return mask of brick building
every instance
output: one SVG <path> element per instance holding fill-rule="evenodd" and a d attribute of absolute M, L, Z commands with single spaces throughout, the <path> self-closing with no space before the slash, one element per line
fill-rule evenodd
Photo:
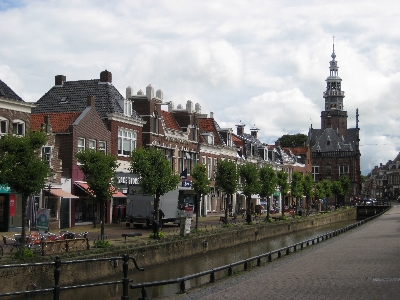
<path fill-rule="evenodd" d="M 342 204 L 351 197 L 359 195 L 361 191 L 360 178 L 360 156 L 359 143 L 358 110 L 356 112 L 356 128 L 349 128 L 347 123 L 348 115 L 344 108 L 344 92 L 341 85 L 342 81 L 338 74 L 338 63 L 337 65 L 335 50 L 333 45 L 332 59 L 330 62 L 330 74 L 326 80 L 326 91 L 322 94 L 325 100 L 324 109 L 321 113 L 321 129 L 316 129 L 311 126 L 309 130 L 308 141 L 308 145 L 311 149 L 311 155 L 312 175 L 315 182 L 325 179 L 332 181 L 338 180 L 343 175 L 349 176 L 352 185 L 351 190 L 343 199 L 338 200 Z M 334 203 L 334 199 L 328 199 L 332 205 Z"/>

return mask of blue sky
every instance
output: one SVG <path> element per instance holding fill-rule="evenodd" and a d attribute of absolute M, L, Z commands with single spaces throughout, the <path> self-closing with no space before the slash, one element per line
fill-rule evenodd
<path fill-rule="evenodd" d="M 326 87 L 325 80 L 328 76 L 332 50 L 332 36 L 335 36 L 335 47 L 343 91 L 345 92 L 344 107 L 349 116 L 348 127 L 355 127 L 355 113 L 358 107 L 360 115 L 361 155 L 362 172 L 365 176 L 373 167 L 396 157 L 400 150 L 400 106 L 398 102 L 400 84 L 400 32 L 397 25 L 400 18 L 400 4 L 395 1 L 256 1 L 150 1 L 76 1 L 4 1 L 0 0 L 1 39 L 0 56 L 0 78 L 27 102 L 35 102 L 54 85 L 54 75 L 65 75 L 68 80 L 91 79 L 98 78 L 101 71 L 107 69 L 113 73 L 113 83 L 124 96 L 126 86 L 131 86 L 135 92 L 151 84 L 157 89 L 163 90 L 166 101 L 172 101 L 176 106 L 190 100 L 201 105 L 203 114 L 212 112 L 221 127 L 235 127 L 240 121 L 246 125 L 245 133 L 254 125 L 260 129 L 259 136 L 263 142 L 271 144 L 283 134 L 307 133 L 309 127 L 320 128 L 320 114 L 324 106 L 323 92 Z"/>

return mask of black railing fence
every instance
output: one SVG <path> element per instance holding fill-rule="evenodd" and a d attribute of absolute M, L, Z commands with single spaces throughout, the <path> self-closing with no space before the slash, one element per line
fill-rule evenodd
<path fill-rule="evenodd" d="M 355 228 L 384 213 L 386 210 L 371 217 L 357 222 L 340 229 L 329 232 L 288 246 L 227 265 L 178 278 L 166 280 L 133 284 L 128 285 L 134 281 L 128 278 L 128 273 L 129 261 L 132 261 L 136 269 L 143 271 L 137 264 L 135 258 L 125 254 L 120 257 L 114 257 L 90 259 L 66 261 L 62 261 L 57 255 L 54 262 L 33 263 L 6 265 L 0 265 L 0 270 L 12 268 L 36 267 L 47 266 L 54 266 L 54 285 L 52 288 L 36 289 L 36 286 L 29 285 L 26 289 L 34 289 L 30 290 L 2 293 L 0 294 L 0 298 L 9 296 L 30 295 L 42 293 L 53 293 L 53 300 L 59 300 L 60 294 L 63 290 L 67 290 L 94 287 L 98 286 L 122 284 L 122 300 L 129 300 L 128 289 L 141 289 L 141 299 L 148 299 L 146 288 L 164 285 L 179 284 L 179 292 L 182 293 L 186 292 L 186 284 L 189 280 L 205 276 L 209 276 L 209 283 L 214 283 L 216 278 L 215 273 L 227 270 L 227 276 L 233 276 L 233 268 L 242 265 L 244 271 L 250 270 L 251 264 L 255 262 L 257 266 L 262 266 L 262 259 L 269 263 L 274 259 L 280 258 L 284 255 L 288 256 L 292 253 L 331 238 Z M 104 261 L 123 261 L 122 267 L 123 277 L 121 280 L 69 286 L 60 286 L 59 282 L 61 275 L 61 266 L 71 264 L 86 263 Z"/>

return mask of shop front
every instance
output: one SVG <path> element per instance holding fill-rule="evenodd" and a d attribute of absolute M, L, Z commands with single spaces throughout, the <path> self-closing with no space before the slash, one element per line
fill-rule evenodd
<path fill-rule="evenodd" d="M 0 231 L 4 232 L 13 231 L 17 229 L 22 227 L 22 195 L 20 194 L 12 193 L 10 187 L 6 184 L 0 184 Z"/>

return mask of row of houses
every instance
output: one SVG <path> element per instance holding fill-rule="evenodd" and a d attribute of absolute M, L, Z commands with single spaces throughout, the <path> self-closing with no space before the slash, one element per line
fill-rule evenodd
<path fill-rule="evenodd" d="M 390 160 L 385 164 L 380 164 L 379 166 L 375 166 L 368 175 L 363 183 L 363 195 L 370 198 L 396 200 L 400 200 L 400 151 L 394 160 Z"/>
<path fill-rule="evenodd" d="M 326 179 L 336 180 L 343 174 L 349 175 L 353 181 L 352 194 L 358 194 L 359 171 L 358 124 L 356 129 L 347 129 L 347 112 L 343 110 L 343 97 L 334 49 L 330 66 L 330 75 L 327 79 L 327 89 L 324 93 L 325 109 L 321 114 L 321 130 L 310 127 L 306 146 L 297 148 L 283 148 L 277 143 L 269 145 L 259 140 L 258 129 L 254 124 L 246 134 L 245 125 L 239 121 L 235 130 L 231 128 L 220 128 L 212 112 L 208 114 L 201 112 L 201 105 L 190 100 L 176 106 L 165 98 L 161 89 L 155 90 L 151 84 L 135 93 L 131 87 L 127 87 L 125 97 L 112 85 L 112 73 L 107 70 L 102 71 L 98 79 L 70 81 L 63 75 L 54 76 L 54 85 L 35 103 L 26 103 L 4 82 L 0 80 L 0 135 L 10 134 L 23 135 L 29 130 L 41 130 L 47 133 L 48 142 L 42 149 L 42 156 L 47 160 L 52 171 L 43 190 L 36 196 L 37 206 L 50 210 L 51 228 L 65 228 L 72 227 L 81 222 L 98 220 L 97 207 L 87 200 L 89 194 L 87 185 L 74 154 L 83 149 L 93 149 L 117 156 L 119 164 L 115 180 L 117 190 L 107 210 L 106 222 L 112 222 L 113 210 L 117 205 L 125 205 L 130 192 L 130 188 L 138 183 L 137 175 L 129 172 L 131 151 L 142 146 L 162 150 L 175 172 L 185 176 L 187 181 L 191 180 L 190 172 L 195 164 L 202 163 L 207 166 L 208 177 L 212 179 L 219 159 L 230 159 L 238 164 L 253 163 L 260 167 L 266 164 L 288 173 L 290 182 L 294 171 L 312 174 L 315 181 Z M 211 182 L 211 192 L 202 199 L 201 215 L 224 210 L 224 194 Z M 16 226 L 19 218 L 8 218 L 7 195 L 2 195 L 0 189 L 0 206 L 3 205 L 2 228 Z M 234 212 L 246 207 L 245 198 L 239 190 L 229 204 Z M 290 203 L 290 199 L 282 199 L 277 191 L 272 197 L 279 207 Z M 253 207 L 263 201 L 255 196 L 251 203 Z M 17 194 L 16 203 L 20 202 Z"/>

